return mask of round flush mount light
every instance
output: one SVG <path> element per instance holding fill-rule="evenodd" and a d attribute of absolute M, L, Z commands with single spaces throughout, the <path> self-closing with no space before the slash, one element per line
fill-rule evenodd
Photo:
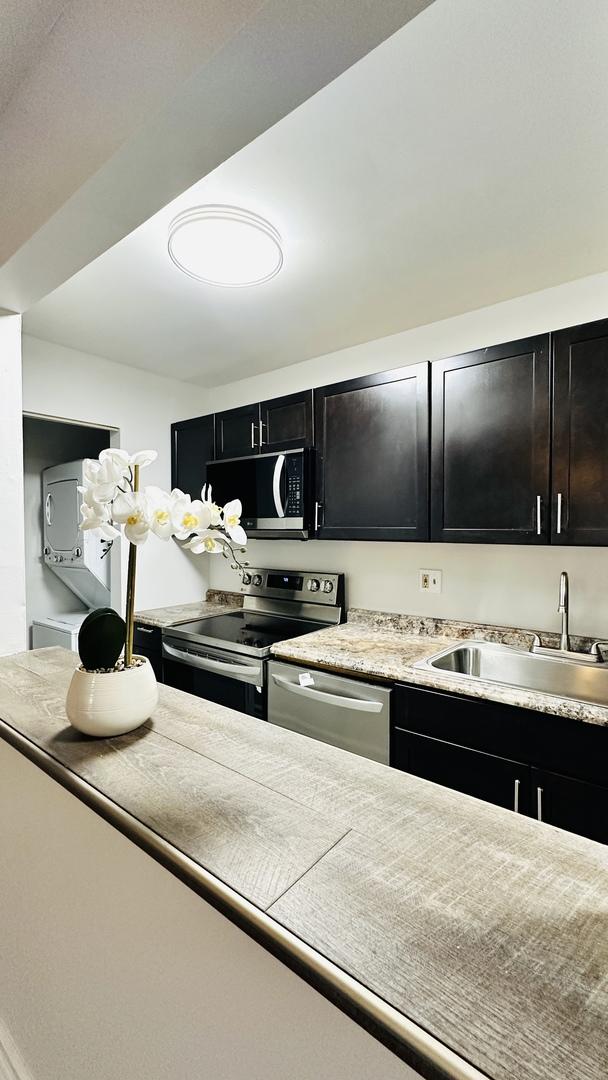
<path fill-rule="evenodd" d="M 233 288 L 246 287 L 266 282 L 278 274 L 284 262 L 280 235 L 274 226 L 257 214 L 237 207 L 222 205 L 206 205 L 192 208 L 181 213 L 169 225 L 168 252 L 176 266 L 191 277 L 209 285 Z"/>

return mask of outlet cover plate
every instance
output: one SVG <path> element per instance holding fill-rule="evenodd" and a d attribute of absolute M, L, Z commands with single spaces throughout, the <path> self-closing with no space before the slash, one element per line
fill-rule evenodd
<path fill-rule="evenodd" d="M 438 593 L 442 593 L 442 571 L 430 569 L 419 569 L 419 591 L 423 592 Z"/>

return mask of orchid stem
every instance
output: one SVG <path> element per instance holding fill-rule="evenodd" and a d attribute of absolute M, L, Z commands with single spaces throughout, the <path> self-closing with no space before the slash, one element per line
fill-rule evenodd
<path fill-rule="evenodd" d="M 127 583 L 126 614 L 125 668 L 132 666 L 133 655 L 134 618 L 137 546 L 131 543 L 129 547 Z M 133 472 L 132 487 L 133 492 L 137 492 L 139 488 L 139 466 L 135 465 Z"/>

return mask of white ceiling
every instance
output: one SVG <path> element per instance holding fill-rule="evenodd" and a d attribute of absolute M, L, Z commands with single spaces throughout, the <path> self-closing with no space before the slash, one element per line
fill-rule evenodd
<path fill-rule="evenodd" d="M 34 307 L 25 316 L 25 329 L 36 336 L 210 387 L 608 268 L 608 4 L 595 0 L 437 0 L 407 26 Z M 178 210 L 202 202 L 224 202 L 246 207 L 269 218 L 284 236 L 285 266 L 271 283 L 244 290 L 220 290 L 193 281 L 174 268 L 166 253 L 167 223 Z"/>
<path fill-rule="evenodd" d="M 0 125 L 0 308 L 21 313 L 60 285 L 174 198 L 316 92 L 415 16 L 430 0 L 287 0 L 102 0 L 75 0 L 63 5 L 54 0 L 0 0 Z"/>

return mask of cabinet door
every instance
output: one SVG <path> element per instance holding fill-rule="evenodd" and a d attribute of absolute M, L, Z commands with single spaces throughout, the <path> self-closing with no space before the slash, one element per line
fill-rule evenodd
<path fill-rule="evenodd" d="M 259 405 L 255 403 L 216 414 L 216 459 L 239 457 L 259 453 L 260 433 L 260 426 Z"/>
<path fill-rule="evenodd" d="M 449 542 L 546 543 L 548 538 L 550 384 L 548 334 L 441 360 L 432 364 L 432 422 L 431 539 Z"/>
<path fill-rule="evenodd" d="M 422 364 L 321 388 L 315 391 L 315 425 L 317 456 L 317 500 L 319 504 L 319 539 L 421 540 L 428 538 L 428 364 Z"/>
<path fill-rule="evenodd" d="M 608 538 L 608 320 L 559 331 L 554 337 L 553 408 L 553 478 L 551 539 L 554 544 L 607 545 Z"/>
<path fill-rule="evenodd" d="M 206 482 L 206 463 L 214 458 L 214 418 L 212 414 L 195 419 L 173 424 L 171 430 L 171 464 L 172 486 L 179 488 L 194 498 L 200 498 L 201 489 Z"/>
<path fill-rule="evenodd" d="M 135 653 L 148 658 L 158 681 L 162 683 L 162 642 L 161 638 L 162 632 L 160 627 L 154 627 L 136 622 L 134 628 L 134 638 L 133 645 Z"/>
<path fill-rule="evenodd" d="M 307 391 L 263 402 L 260 406 L 260 431 L 262 452 L 274 452 L 311 446 L 313 441 L 312 390 Z"/>
<path fill-rule="evenodd" d="M 528 766 L 499 757 L 468 749 L 454 744 L 415 734 L 398 728 L 393 728 L 390 765 L 436 783 L 520 813 L 527 813 L 529 808 L 530 770 Z"/>
<path fill-rule="evenodd" d="M 608 843 L 608 788 L 542 770 L 532 769 L 532 815 L 547 823 L 603 843 Z"/>

